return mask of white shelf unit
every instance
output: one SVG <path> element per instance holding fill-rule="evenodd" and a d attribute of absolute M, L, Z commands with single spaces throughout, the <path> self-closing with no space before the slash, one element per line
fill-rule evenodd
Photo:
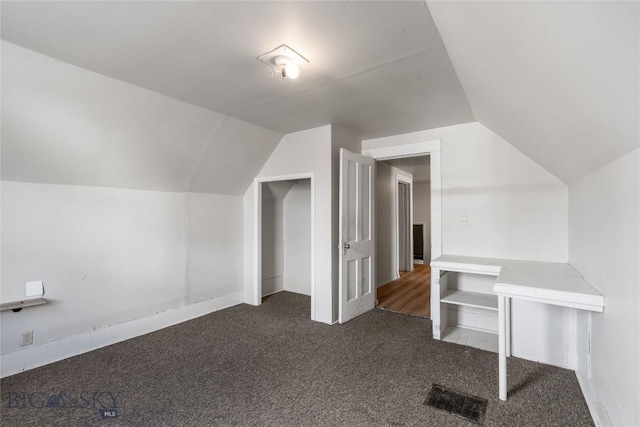
<path fill-rule="evenodd" d="M 433 337 L 448 342 L 465 345 L 498 353 L 497 325 L 498 297 L 491 289 L 496 276 L 493 271 L 472 271 L 468 267 L 462 268 L 452 265 L 441 265 L 432 262 L 432 305 Z M 484 281 L 492 286 L 465 287 L 459 290 L 457 283 L 450 279 L 452 274 L 493 276 Z M 459 310 L 455 314 L 451 314 L 450 309 L 454 306 L 468 308 Z M 466 319 L 462 324 L 453 324 L 453 318 Z"/>
<path fill-rule="evenodd" d="M 507 357 L 511 357 L 511 313 L 512 309 L 511 300 L 515 299 L 597 312 L 604 312 L 604 297 L 586 281 L 568 263 L 558 263 L 510 260 L 451 255 L 443 255 L 431 261 L 432 279 L 432 288 L 431 309 L 434 339 L 440 339 L 461 344 L 474 346 L 467 331 L 448 326 L 447 307 L 453 304 L 472 306 L 469 304 L 482 305 L 479 299 L 463 294 L 457 294 L 448 288 L 447 275 L 440 272 L 455 272 L 494 276 L 496 280 L 489 293 L 486 288 L 484 293 L 496 295 L 498 303 L 499 396 L 500 400 L 507 400 Z M 469 291 L 467 286 L 460 290 Z"/>
<path fill-rule="evenodd" d="M 455 289 L 451 290 L 447 289 L 443 294 L 440 300 L 443 303 L 484 309 L 498 312 L 498 299 L 496 295 L 477 292 L 464 291 Z"/>

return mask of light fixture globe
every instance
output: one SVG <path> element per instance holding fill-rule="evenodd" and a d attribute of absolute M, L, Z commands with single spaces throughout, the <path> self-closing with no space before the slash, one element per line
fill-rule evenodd
<path fill-rule="evenodd" d="M 297 52 L 288 46 L 283 44 L 271 51 L 256 57 L 258 59 L 273 70 L 273 75 L 280 75 L 283 80 L 299 78 L 300 72 L 300 66 L 307 64 L 309 61 Z"/>
<path fill-rule="evenodd" d="M 279 56 L 275 58 L 275 63 L 278 67 L 281 73 L 283 79 L 295 79 L 299 76 L 300 72 L 299 67 L 295 64 L 291 58 L 284 56 Z"/>

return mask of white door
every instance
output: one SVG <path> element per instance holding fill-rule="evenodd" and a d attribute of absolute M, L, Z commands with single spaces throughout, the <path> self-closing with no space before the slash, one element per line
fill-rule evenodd
<path fill-rule="evenodd" d="M 374 200 L 375 160 L 370 158 L 341 149 L 340 154 L 340 189 L 339 204 L 340 220 L 339 233 L 341 254 L 339 265 L 339 322 L 343 323 L 369 310 L 373 309 L 375 305 L 374 240 Z"/>

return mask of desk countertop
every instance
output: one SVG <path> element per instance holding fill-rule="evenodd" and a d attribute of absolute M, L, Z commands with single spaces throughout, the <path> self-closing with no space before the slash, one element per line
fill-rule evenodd
<path fill-rule="evenodd" d="M 570 264 L 546 262 L 513 260 L 449 255 L 442 255 L 431 262 L 432 267 L 447 270 L 490 275 L 496 275 L 497 279 L 493 289 L 496 294 L 514 298 L 533 300 L 550 304 L 602 312 L 604 308 L 604 297 L 578 274 Z"/>

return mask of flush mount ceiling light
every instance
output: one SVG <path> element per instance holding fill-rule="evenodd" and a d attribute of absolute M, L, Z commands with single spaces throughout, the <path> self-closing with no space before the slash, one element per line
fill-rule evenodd
<path fill-rule="evenodd" d="M 273 71 L 272 75 L 278 75 L 282 77 L 282 79 L 295 79 L 299 76 L 300 72 L 299 66 L 309 62 L 308 60 L 291 48 L 284 44 L 271 51 L 257 57 L 257 59 L 269 66 Z"/>

